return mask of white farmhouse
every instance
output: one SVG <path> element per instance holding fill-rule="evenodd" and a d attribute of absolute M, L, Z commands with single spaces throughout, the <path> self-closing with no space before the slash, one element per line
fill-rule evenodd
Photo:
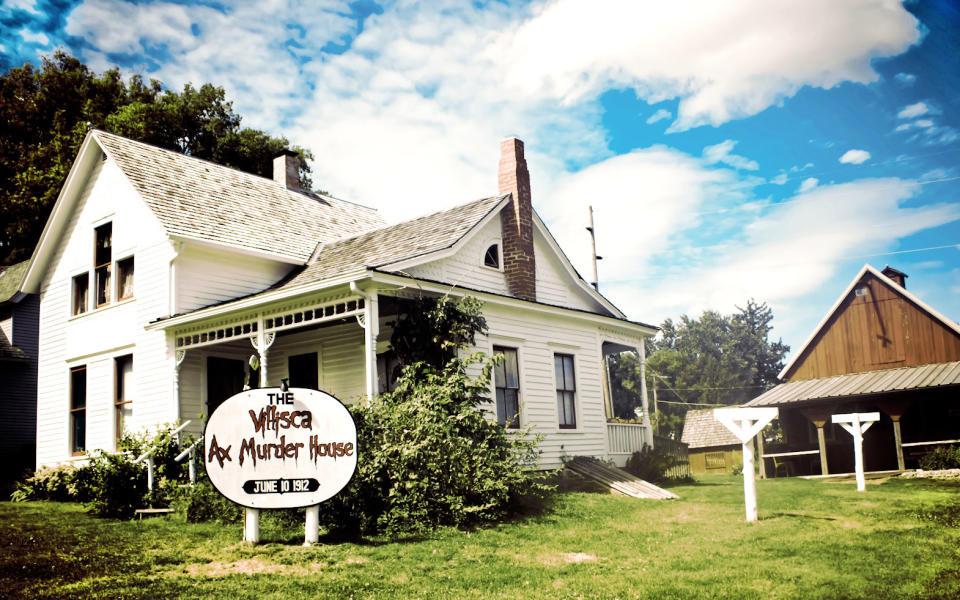
<path fill-rule="evenodd" d="M 23 281 L 23 292 L 39 294 L 40 305 L 36 464 L 62 463 L 93 449 L 113 450 L 121 433 L 189 419 L 199 435 L 203 416 L 247 383 L 276 387 L 286 377 L 292 386 L 323 389 L 349 404 L 375 395 L 390 385 L 389 325 L 418 294 L 470 295 L 482 299 L 490 333 L 477 341 L 477 349 L 506 358 L 491 386 L 489 414 L 507 427 L 531 425 L 542 435 L 542 467 L 558 466 L 565 455 L 623 458 L 653 438 L 647 425 L 607 422 L 611 413 L 604 355 L 632 349 L 643 355 L 643 340 L 657 328 L 630 321 L 577 274 L 533 208 L 522 142 L 512 137 L 502 143 L 498 195 L 396 225 L 387 225 L 375 210 L 297 188 L 298 158 L 290 152 L 275 159 L 273 181 L 100 131 L 89 132 L 52 212 Z M 252 353 L 259 357 L 259 372 L 250 373 Z"/>

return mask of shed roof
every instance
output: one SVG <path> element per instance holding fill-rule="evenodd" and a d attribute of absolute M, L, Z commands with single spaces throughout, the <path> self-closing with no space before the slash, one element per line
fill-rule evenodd
<path fill-rule="evenodd" d="M 107 155 L 114 160 L 170 235 L 239 247 L 277 255 L 298 262 L 306 262 L 320 243 L 326 243 L 384 226 L 385 222 L 374 209 L 331 197 L 306 191 L 288 189 L 283 183 L 98 130 L 91 133 Z"/>
<path fill-rule="evenodd" d="M 736 445 L 740 446 L 741 442 L 728 428 L 714 418 L 713 409 L 701 409 L 697 410 L 689 410 L 686 415 L 681 441 L 687 444 L 690 449 Z"/>
<path fill-rule="evenodd" d="M 886 393 L 960 385 L 960 361 L 955 362 L 931 364 L 913 367 L 904 367 L 784 383 L 777 386 L 749 402 L 747 407 L 796 405 L 834 398 L 844 398 L 864 396 Z"/>

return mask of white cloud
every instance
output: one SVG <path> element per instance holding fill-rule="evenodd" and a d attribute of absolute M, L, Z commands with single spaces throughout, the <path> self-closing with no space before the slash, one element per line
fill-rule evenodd
<path fill-rule="evenodd" d="M 933 121 L 928 119 L 922 119 L 914 122 L 913 125 L 919 128 L 930 128 L 934 126 Z"/>
<path fill-rule="evenodd" d="M 24 10 L 33 14 L 41 14 L 36 8 L 36 4 L 35 0 L 5 0 L 5 4 L 7 4 L 9 8 Z"/>
<path fill-rule="evenodd" d="M 671 111 L 662 108 L 658 110 L 646 120 L 646 124 L 652 124 L 659 121 L 672 118 L 673 114 Z"/>
<path fill-rule="evenodd" d="M 848 164 L 861 164 L 870 159 L 870 153 L 864 150 L 856 149 L 851 149 L 842 155 L 839 160 L 841 163 Z"/>
<path fill-rule="evenodd" d="M 898 112 L 898 118 L 903 119 L 911 119 L 926 114 L 930 111 L 930 107 L 924 102 L 917 102 L 919 103 L 912 104 L 905 107 Z"/>
<path fill-rule="evenodd" d="M 562 0 L 546 5 L 541 12 L 520 27 L 501 53 L 508 85 L 526 96 L 555 97 L 570 105 L 610 87 L 632 87 L 639 96 L 653 102 L 680 97 L 678 119 L 671 128 L 678 131 L 705 124 L 717 125 L 730 120 L 755 114 L 791 95 L 804 86 L 830 88 L 844 81 L 867 83 L 878 78 L 869 63 L 873 56 L 899 54 L 919 39 L 916 19 L 900 6 L 894 8 L 887 2 L 867 0 L 838 3 L 827 0 L 790 4 L 733 0 L 721 3 L 702 3 L 692 12 L 686 3 L 618 3 L 613 0 Z M 596 14 L 617 14 L 616 19 L 598 19 Z"/>
<path fill-rule="evenodd" d="M 750 170 L 756 170 L 760 167 L 757 162 L 739 155 L 730 154 L 737 142 L 729 139 L 718 144 L 705 147 L 703 150 L 703 157 L 709 163 L 724 163 L 737 169 Z"/>
<path fill-rule="evenodd" d="M 45 46 L 49 44 L 49 40 L 48 36 L 41 32 L 37 32 L 26 29 L 23 29 L 18 32 L 20 36 L 25 42 L 32 43 L 36 43 Z"/>
<path fill-rule="evenodd" d="M 916 81 L 916 75 L 902 72 L 895 74 L 894 78 L 897 82 L 904 86 L 912 86 Z"/>
<path fill-rule="evenodd" d="M 736 243 L 713 247 L 701 253 L 697 263 L 677 266 L 670 251 L 660 253 L 639 281 L 609 285 L 606 294 L 631 314 L 660 319 L 681 314 L 697 314 L 707 308 L 728 311 L 749 297 L 765 300 L 776 306 L 787 306 L 796 299 L 819 290 L 845 260 L 852 259 L 862 264 L 856 257 L 893 248 L 897 239 L 930 228 L 960 220 L 960 204 L 933 204 L 915 208 L 901 206 L 920 192 L 918 182 L 889 178 L 822 186 L 770 208 L 763 214 L 742 223 Z M 797 341 L 810 333 L 782 320 L 799 318 L 791 312 L 802 307 L 791 305 L 791 311 L 777 313 L 783 329 L 795 333 L 790 339 Z M 690 250 L 674 244 L 676 253 Z"/>
<path fill-rule="evenodd" d="M 899 125 L 895 128 L 896 133 L 897 132 L 901 132 L 906 131 L 912 128 L 914 124 L 910 123 L 903 123 Z"/>
<path fill-rule="evenodd" d="M 802 181 L 802 182 L 798 189 L 798 193 L 802 194 L 807 192 L 815 188 L 819 183 L 819 179 L 811 177 Z"/>
<path fill-rule="evenodd" d="M 770 183 L 778 185 L 784 185 L 789 179 L 787 173 L 780 173 L 775 177 L 770 180 Z"/>

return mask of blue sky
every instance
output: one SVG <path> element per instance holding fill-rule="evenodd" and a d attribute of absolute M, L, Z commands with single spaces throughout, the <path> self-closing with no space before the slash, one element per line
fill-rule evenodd
<path fill-rule="evenodd" d="M 248 125 L 283 135 L 314 150 L 314 181 L 342 197 L 377 207 L 394 221 L 496 193 L 498 141 L 515 134 L 526 142 L 535 205 L 581 273 L 590 273 L 586 207 L 594 206 L 602 290 L 634 319 L 652 323 L 709 308 L 729 312 L 752 296 L 775 308 L 775 333 L 797 349 L 864 263 L 893 266 L 909 274 L 908 288 L 953 321 L 960 318 L 960 15 L 954 2 L 938 1 L 845 0 L 682 2 L 559 0 L 544 2 L 207 1 L 6 0 L 0 9 L 0 67 L 6 69 L 65 47 L 99 72 L 115 64 L 124 71 L 157 78 L 170 87 L 209 82 L 224 86 Z"/>

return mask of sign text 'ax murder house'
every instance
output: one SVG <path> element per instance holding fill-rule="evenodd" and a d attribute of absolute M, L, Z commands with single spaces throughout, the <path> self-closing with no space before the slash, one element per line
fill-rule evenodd
<path fill-rule="evenodd" d="M 357 464 L 357 433 L 352 417 L 344 405 L 327 393 L 295 387 L 283 392 L 277 387 L 242 392 L 224 401 L 210 416 L 204 432 L 206 470 L 213 486 L 228 499 L 247 508 L 267 509 L 304 507 L 318 504 L 334 496 L 350 482 Z"/>

